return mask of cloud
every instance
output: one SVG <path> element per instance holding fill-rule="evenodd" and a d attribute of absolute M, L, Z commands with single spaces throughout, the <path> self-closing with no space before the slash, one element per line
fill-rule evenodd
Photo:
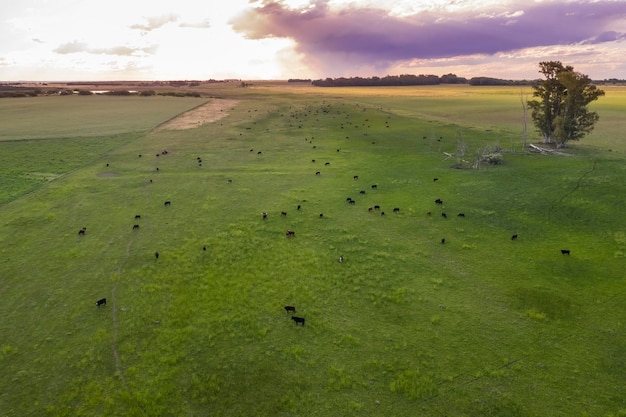
<path fill-rule="evenodd" d="M 77 41 L 73 41 L 59 46 L 52 51 L 56 53 L 61 54 L 86 53 L 100 55 L 132 56 L 142 55 L 144 54 L 151 55 L 155 53 L 158 48 L 156 45 L 141 48 L 137 47 L 122 46 L 118 46 L 107 48 L 91 48 L 85 43 Z"/>
<path fill-rule="evenodd" d="M 36 43 L 37 43 L 41 44 L 46 43 L 40 39 L 36 38 L 32 38 L 32 41 Z"/>
<path fill-rule="evenodd" d="M 389 67 L 399 62 L 420 59 L 442 59 L 461 56 L 492 55 L 530 48 L 557 45 L 572 45 L 623 40 L 626 36 L 625 31 L 610 31 L 616 27 L 624 28 L 626 21 L 626 2 L 608 0 L 567 2 L 529 2 L 520 0 L 473 11 L 447 11 L 443 9 L 423 10 L 409 15 L 395 16 L 384 9 L 349 6 L 339 9 L 330 8 L 328 0 L 316 0 L 301 8 L 289 8 L 284 1 L 265 1 L 247 9 L 229 21 L 233 29 L 249 39 L 288 38 L 294 40 L 296 50 L 310 66 L 322 71 L 330 71 L 338 64 L 352 63 L 354 67 L 365 66 L 376 68 Z"/>
<path fill-rule="evenodd" d="M 135 24 L 130 26 L 131 29 L 136 29 L 141 30 L 147 32 L 157 29 L 169 23 L 173 23 L 178 21 L 178 16 L 174 14 L 167 14 L 167 15 L 145 18 L 147 22 L 144 24 Z"/>
<path fill-rule="evenodd" d="M 209 19 L 204 19 L 204 20 L 196 22 L 181 22 L 178 27 L 187 28 L 192 28 L 201 29 L 210 28 L 211 26 Z"/>
<path fill-rule="evenodd" d="M 63 44 L 53 50 L 55 53 L 62 54 L 70 54 L 74 53 L 87 52 L 88 48 L 87 44 L 76 41 Z"/>

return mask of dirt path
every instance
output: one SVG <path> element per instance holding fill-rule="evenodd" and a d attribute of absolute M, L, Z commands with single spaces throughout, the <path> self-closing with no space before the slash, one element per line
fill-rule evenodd
<path fill-rule="evenodd" d="M 229 99 L 213 99 L 209 102 L 184 113 L 158 126 L 154 131 L 167 130 L 180 130 L 196 128 L 209 123 L 214 122 L 228 115 L 230 110 L 240 101 Z"/>

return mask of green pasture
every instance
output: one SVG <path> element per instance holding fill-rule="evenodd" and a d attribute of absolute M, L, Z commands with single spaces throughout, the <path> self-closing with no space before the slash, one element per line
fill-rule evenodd
<path fill-rule="evenodd" d="M 97 134 L 50 133 L 1 115 L 16 138 L 41 139 L 0 142 L 0 366 L 0 415 L 7 416 L 552 416 L 626 416 L 625 258 L 626 222 L 622 213 L 626 192 L 626 170 L 623 135 L 626 98 L 621 90 L 611 90 L 595 105 L 602 118 L 592 135 L 564 150 L 569 156 L 540 155 L 522 150 L 520 90 L 459 87 L 329 89 L 259 83 L 250 88 L 206 87 L 207 95 L 241 100 L 225 119 L 186 131 L 152 131 L 153 127 L 200 103 L 190 98 L 151 98 L 131 122 L 103 117 L 101 97 L 81 97 L 82 127 L 99 126 Z M 468 158 L 488 146 L 504 149 L 504 164 L 473 169 L 452 169 L 461 142 Z M 13 103 L 36 115 L 36 99 L 1 100 L 3 110 Z M 115 98 L 117 111 L 139 111 L 133 98 Z M 306 326 L 296 326 L 283 306 L 295 305 Z M 42 119 L 51 118 L 55 109 L 42 110 Z M 109 303 L 97 309 L 95 302 L 104 296 Z"/>

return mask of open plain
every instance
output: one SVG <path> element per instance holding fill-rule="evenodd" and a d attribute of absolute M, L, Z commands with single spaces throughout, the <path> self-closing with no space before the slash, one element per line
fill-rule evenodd
<path fill-rule="evenodd" d="M 0 99 L 0 416 L 534 416 L 626 416 L 626 219 L 622 213 L 626 198 L 626 88 L 603 87 L 608 94 L 592 106 L 601 118 L 592 134 L 562 150 L 565 155 L 535 153 L 523 144 L 523 100 L 531 91 L 518 88 L 456 86 L 372 88 L 315 88 L 303 83 L 257 82 L 249 86 L 209 84 L 196 87 L 203 97 L 146 97 L 60 96 Z M 527 143 L 540 143 L 529 117 Z M 480 160 L 486 154 L 500 154 L 500 165 Z"/>

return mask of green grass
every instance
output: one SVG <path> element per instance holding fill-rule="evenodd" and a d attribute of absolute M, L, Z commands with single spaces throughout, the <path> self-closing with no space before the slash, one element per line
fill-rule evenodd
<path fill-rule="evenodd" d="M 116 136 L 113 131 L 88 140 L 93 146 L 69 167 L 28 194 L 18 192 L 0 207 L 0 335 L 0 410 L 4 416 L 69 415 L 361 416 L 396 415 L 520 416 L 625 415 L 624 261 L 626 225 L 621 214 L 626 176 L 623 154 L 609 138 L 592 136 L 568 150 L 573 157 L 551 157 L 533 154 L 505 154 L 505 165 L 474 170 L 450 169 L 453 162 L 442 152 L 455 152 L 459 134 L 472 150 L 501 141 L 501 131 L 510 128 L 484 116 L 465 124 L 463 108 L 492 100 L 510 105 L 509 120 L 515 117 L 516 92 L 496 89 L 474 100 L 456 100 L 464 90 L 442 89 L 440 97 L 411 96 L 408 89 L 290 89 L 261 86 L 237 93 L 241 103 L 219 122 L 192 130 Z M 40 161 L 21 169 L 9 163 L 32 151 L 40 156 L 88 146 L 86 140 L 50 139 L 7 148 L 7 178 L 42 169 Z M 282 306 L 294 304 L 307 325 L 295 326 Z M 423 101 L 425 110 L 412 110 L 410 100 Z M 97 309 L 94 301 L 107 296 L 108 306 Z M 366 209 L 378 203 L 386 215 Z M 295 238 L 285 238 L 287 228 L 296 231 Z M 87 236 L 76 235 L 86 225 Z M 153 156 L 165 148 L 168 155 Z"/>

